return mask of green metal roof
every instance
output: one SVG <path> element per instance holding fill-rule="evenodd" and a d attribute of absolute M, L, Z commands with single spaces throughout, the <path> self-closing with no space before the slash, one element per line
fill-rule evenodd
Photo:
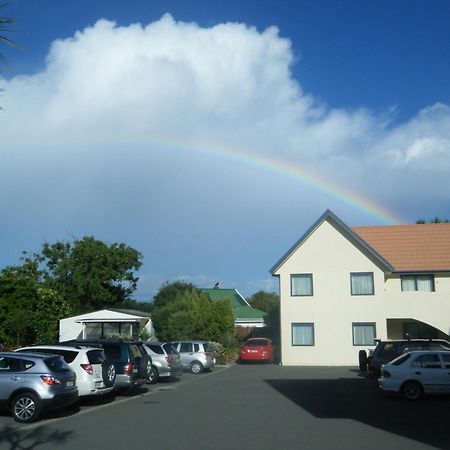
<path fill-rule="evenodd" d="M 264 319 L 267 313 L 258 309 L 252 308 L 236 289 L 225 289 L 213 288 L 211 289 L 205 288 L 200 290 L 207 293 L 211 301 L 218 301 L 226 299 L 229 300 L 235 321 L 237 319 Z"/>

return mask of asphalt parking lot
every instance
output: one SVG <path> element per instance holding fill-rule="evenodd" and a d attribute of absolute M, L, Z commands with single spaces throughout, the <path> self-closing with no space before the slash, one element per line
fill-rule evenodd
<path fill-rule="evenodd" d="M 397 396 L 383 394 L 378 389 L 376 380 L 362 377 L 355 367 L 282 367 L 274 365 L 237 365 L 218 367 L 213 372 L 196 376 L 186 372 L 178 383 L 165 382 L 136 393 L 100 401 L 82 402 L 80 407 L 48 415 L 38 423 L 24 426 L 18 425 L 6 414 L 0 415 L 0 449 L 78 449 L 88 447 L 96 450 L 118 448 L 148 449 L 152 447 L 164 450 L 191 449 L 219 450 L 328 449 L 360 449 L 407 450 L 438 448 L 450 450 L 449 397 L 427 397 L 418 403 L 410 403 Z"/>

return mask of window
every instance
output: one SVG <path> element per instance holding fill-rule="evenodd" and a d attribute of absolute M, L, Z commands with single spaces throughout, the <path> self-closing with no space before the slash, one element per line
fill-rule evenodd
<path fill-rule="evenodd" d="M 375 323 L 352 323 L 353 333 L 353 345 L 356 346 L 369 345 L 374 345 L 374 340 L 376 336 L 376 328 Z"/>
<path fill-rule="evenodd" d="M 401 277 L 401 291 L 413 291 L 432 292 L 435 290 L 434 275 L 405 275 Z"/>
<path fill-rule="evenodd" d="M 314 323 L 292 323 L 292 346 L 314 346 Z"/>
<path fill-rule="evenodd" d="M 411 367 L 417 367 L 434 369 L 438 369 L 442 368 L 440 359 L 438 355 L 436 354 L 426 354 L 428 355 L 423 355 L 416 358 L 411 365 Z"/>
<path fill-rule="evenodd" d="M 351 295 L 374 295 L 374 281 L 372 271 L 367 273 L 350 273 L 351 281 Z"/>
<path fill-rule="evenodd" d="M 312 274 L 292 274 L 291 277 L 291 296 L 313 296 L 313 285 Z"/>
<path fill-rule="evenodd" d="M 180 353 L 187 353 L 192 352 L 192 343 L 181 343 L 180 348 Z"/>

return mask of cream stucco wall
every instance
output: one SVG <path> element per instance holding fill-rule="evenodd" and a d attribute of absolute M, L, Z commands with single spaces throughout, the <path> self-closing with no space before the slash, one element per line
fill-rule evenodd
<path fill-rule="evenodd" d="M 358 350 L 369 348 L 353 346 L 352 323 L 359 322 L 375 323 L 377 338 L 387 339 L 387 318 L 403 318 L 423 321 L 438 328 L 448 334 L 450 327 L 450 277 L 436 277 L 436 292 L 431 293 L 417 292 L 402 292 L 400 288 L 400 277 L 385 280 L 385 274 L 380 263 L 366 254 L 352 243 L 337 229 L 329 222 L 325 220 L 278 269 L 274 274 L 279 277 L 280 287 L 281 347 L 282 365 L 356 365 L 358 361 Z M 373 272 L 375 295 L 359 296 L 351 295 L 350 276 L 351 272 Z M 313 274 L 313 297 L 291 297 L 290 274 L 309 273 Z M 314 323 L 315 342 L 314 346 L 292 346 L 291 323 Z"/>

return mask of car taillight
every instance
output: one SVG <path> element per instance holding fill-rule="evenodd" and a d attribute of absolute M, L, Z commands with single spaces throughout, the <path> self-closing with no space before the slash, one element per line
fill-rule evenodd
<path fill-rule="evenodd" d="M 165 358 L 167 362 L 167 363 L 171 364 L 173 361 L 173 357 L 169 355 L 170 356 L 165 357 Z"/>
<path fill-rule="evenodd" d="M 94 370 L 93 369 L 92 365 L 90 364 L 80 364 L 80 365 L 89 375 L 93 375 Z"/>
<path fill-rule="evenodd" d="M 129 375 L 128 376 L 132 374 L 133 370 L 133 364 L 130 362 L 125 365 L 124 370 L 125 375 Z"/>
<path fill-rule="evenodd" d="M 59 380 L 52 376 L 42 375 L 41 374 L 41 378 L 46 385 L 54 385 L 61 384 L 60 380 Z"/>

